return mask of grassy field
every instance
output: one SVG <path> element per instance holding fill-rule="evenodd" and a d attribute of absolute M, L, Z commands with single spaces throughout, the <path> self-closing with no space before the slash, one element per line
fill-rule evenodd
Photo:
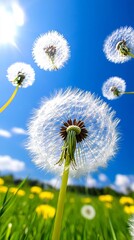
<path fill-rule="evenodd" d="M 110 195 L 95 197 L 88 195 L 83 195 L 76 193 L 67 192 L 64 214 L 62 225 L 61 240 L 113 240 L 127 240 L 131 239 L 128 227 L 128 220 L 132 213 L 134 213 L 134 199 L 129 197 L 121 198 L 123 197 L 114 197 Z M 25 183 L 21 183 L 20 190 L 11 185 L 6 194 L 7 188 L 6 184 L 0 185 L 0 240 L 47 240 L 51 239 L 57 200 L 58 198 L 58 190 L 45 190 L 38 187 L 25 187 Z M 91 205 L 95 210 L 96 214 L 94 218 L 90 220 L 81 215 L 81 208 L 85 205 Z"/>

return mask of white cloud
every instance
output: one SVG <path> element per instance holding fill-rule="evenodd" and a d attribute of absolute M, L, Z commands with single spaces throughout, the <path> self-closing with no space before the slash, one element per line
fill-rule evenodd
<path fill-rule="evenodd" d="M 0 171 L 4 171 L 17 172 L 21 171 L 25 169 L 25 164 L 24 162 L 17 159 L 13 159 L 13 158 L 7 155 L 1 156 L 0 154 Z"/>
<path fill-rule="evenodd" d="M 102 173 L 100 175 L 99 173 L 98 179 L 102 182 L 106 182 L 108 179 L 106 175 Z"/>
<path fill-rule="evenodd" d="M 115 189 L 116 191 L 121 192 L 125 194 L 128 193 L 129 189 L 130 190 L 134 191 L 134 175 L 127 175 L 117 174 L 115 177 L 115 181 L 113 185 L 111 185 L 111 188 Z"/>
<path fill-rule="evenodd" d="M 26 130 L 25 130 L 22 128 L 14 127 L 10 130 L 14 133 L 17 134 L 26 135 L 27 134 Z"/>
<path fill-rule="evenodd" d="M 86 180 L 86 186 L 89 187 L 96 187 L 97 185 L 97 181 L 89 175 Z"/>
<path fill-rule="evenodd" d="M 0 135 L 1 137 L 10 138 L 12 136 L 10 132 L 6 130 L 2 129 L 0 129 Z"/>
<path fill-rule="evenodd" d="M 115 178 L 115 185 L 121 187 L 119 186 L 124 186 L 125 185 L 126 186 L 130 184 L 130 180 L 129 180 L 128 176 L 120 174 L 117 174 Z"/>

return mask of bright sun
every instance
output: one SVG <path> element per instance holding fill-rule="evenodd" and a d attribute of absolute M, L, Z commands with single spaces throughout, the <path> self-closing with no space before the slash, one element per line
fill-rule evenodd
<path fill-rule="evenodd" d="M 24 13 L 20 6 L 15 2 L 14 3 L 12 2 L 13 3 L 9 5 L 11 6 L 5 5 L 6 6 L 0 5 L 0 43 L 8 43 L 15 44 L 15 37 L 17 33 L 17 28 L 18 26 L 22 26 L 24 23 Z"/>

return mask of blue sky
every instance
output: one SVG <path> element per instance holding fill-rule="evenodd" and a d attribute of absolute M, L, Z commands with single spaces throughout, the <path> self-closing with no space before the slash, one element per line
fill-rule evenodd
<path fill-rule="evenodd" d="M 107 183 L 113 183 L 120 175 L 120 182 L 128 179 L 128 184 L 132 181 L 134 173 L 134 129 L 133 125 L 134 121 L 133 107 L 134 103 L 134 95 L 123 96 L 117 100 L 109 101 L 102 96 L 101 88 L 104 81 L 112 76 L 118 76 L 126 80 L 128 91 L 134 91 L 134 81 L 133 77 L 134 59 L 122 64 L 115 64 L 108 61 L 103 52 L 103 43 L 106 37 L 113 31 L 122 26 L 130 26 L 134 28 L 134 14 L 133 16 L 134 3 L 132 0 L 126 1 L 104 0 L 103 2 L 99 0 L 84 1 L 76 0 L 53 0 L 49 1 L 37 0 L 21 0 L 16 2 L 22 7 L 25 14 L 25 21 L 24 25 L 18 28 L 17 34 L 15 40 L 18 49 L 11 44 L 0 44 L 0 71 L 1 75 L 0 82 L 0 106 L 6 101 L 13 92 L 14 88 L 6 77 L 7 68 L 12 64 L 16 62 L 23 62 L 31 64 L 35 71 L 36 75 L 36 81 L 31 87 L 24 89 L 20 89 L 16 97 L 12 103 L 0 116 L 0 127 L 1 131 L 0 142 L 0 156 L 8 156 L 9 161 L 16 159 L 25 163 L 25 169 L 21 171 L 3 171 L 1 166 L 1 174 L 11 172 L 17 177 L 24 177 L 28 175 L 31 178 L 37 178 L 41 180 L 54 178 L 53 176 L 38 169 L 32 162 L 28 152 L 24 147 L 27 137 L 24 130 L 21 134 L 13 128 L 20 128 L 26 130 L 27 124 L 33 109 L 38 107 L 43 96 L 50 96 L 56 89 L 65 88 L 69 86 L 76 87 L 90 91 L 100 97 L 110 105 L 116 112 L 116 116 L 121 119 L 119 126 L 119 130 L 121 138 L 119 144 L 119 150 L 114 159 L 110 161 L 106 169 L 101 169 L 96 173 L 92 175 L 92 180 L 98 182 L 99 174 L 105 174 L 108 178 Z M 63 69 L 54 72 L 46 71 L 39 69 L 33 60 L 31 54 L 33 43 L 40 34 L 47 32 L 51 30 L 55 30 L 64 35 L 70 45 L 71 57 Z M 2 0 L 1 4 L 8 6 L 9 2 L 14 2 Z M 2 130 L 7 131 L 7 136 L 3 133 Z M 77 182 L 85 183 L 82 180 L 77 180 Z M 106 181 L 99 180 L 102 184 Z"/>

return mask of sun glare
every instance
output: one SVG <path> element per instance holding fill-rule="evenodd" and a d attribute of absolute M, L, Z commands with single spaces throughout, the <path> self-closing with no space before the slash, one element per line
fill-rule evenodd
<path fill-rule="evenodd" d="M 0 5 L 0 44 L 3 43 L 10 43 L 14 45 L 15 43 L 15 37 L 17 34 L 17 28 L 18 26 L 22 26 L 24 23 L 24 15 L 23 11 L 20 6 L 16 3 L 14 2 L 9 6 L 5 5 L 7 6 Z"/>

